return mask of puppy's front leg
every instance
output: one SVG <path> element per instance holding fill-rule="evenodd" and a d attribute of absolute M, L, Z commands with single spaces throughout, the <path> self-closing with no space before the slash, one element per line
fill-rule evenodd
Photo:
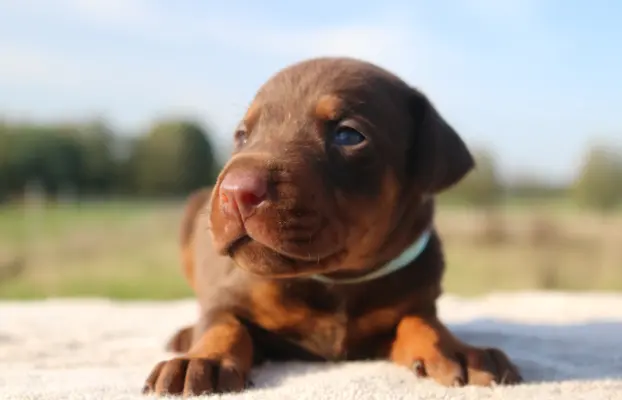
<path fill-rule="evenodd" d="M 427 376 L 446 386 L 459 386 L 467 384 L 487 386 L 493 383 L 504 384 L 514 384 L 523 381 L 517 368 L 501 350 L 494 348 L 480 348 L 471 346 L 459 340 L 440 322 L 436 316 L 424 316 L 410 315 L 401 320 L 397 329 L 397 334 L 392 346 L 390 356 L 391 360 L 397 364 L 412 368 L 420 376 Z"/>
<path fill-rule="evenodd" d="M 143 391 L 145 393 L 154 393 L 160 395 L 182 395 L 186 396 L 237 391 L 241 391 L 245 388 L 253 360 L 253 346 L 251 336 L 247 330 L 236 317 L 230 314 L 223 314 L 212 320 L 197 341 L 193 344 L 185 355 L 161 362 L 156 365 L 147 379 Z"/>

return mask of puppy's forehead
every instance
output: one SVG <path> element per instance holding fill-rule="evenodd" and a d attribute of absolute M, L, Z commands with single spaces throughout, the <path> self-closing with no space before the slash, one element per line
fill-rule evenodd
<path fill-rule="evenodd" d="M 385 103 L 398 102 L 407 87 L 399 78 L 376 66 L 362 61 L 344 58 L 319 58 L 306 61 L 287 67 L 270 78 L 258 91 L 244 118 L 246 124 L 253 124 L 263 112 L 275 115 L 295 114 L 298 118 L 311 112 L 317 117 L 324 119 L 334 119 L 342 109 L 362 105 L 381 102 Z"/>

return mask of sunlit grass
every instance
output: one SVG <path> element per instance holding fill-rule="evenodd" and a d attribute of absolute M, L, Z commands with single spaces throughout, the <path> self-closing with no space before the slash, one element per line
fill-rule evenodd
<path fill-rule="evenodd" d="M 15 259 L 22 259 L 25 267 L 20 275 L 0 281 L 0 297 L 26 299 L 52 297 L 94 296 L 127 299 L 169 299 L 190 296 L 191 292 L 181 274 L 178 252 L 178 226 L 182 208 L 182 203 L 132 202 L 108 202 L 23 209 L 18 207 L 0 208 L 0 266 Z M 505 233 L 496 241 L 482 234 L 487 221 L 482 213 L 456 205 L 439 206 L 438 226 L 444 240 L 448 263 L 444 287 L 446 291 L 466 295 L 474 295 L 490 291 L 536 289 L 593 290 L 622 290 L 622 219 L 618 214 L 609 218 L 578 211 L 569 206 L 557 206 L 553 203 L 538 207 L 515 204 L 505 208 L 497 229 Z M 534 229 L 538 224 L 549 227 L 535 240 Z"/>

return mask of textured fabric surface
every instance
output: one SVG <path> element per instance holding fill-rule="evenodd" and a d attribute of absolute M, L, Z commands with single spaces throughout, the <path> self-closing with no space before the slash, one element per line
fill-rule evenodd
<path fill-rule="evenodd" d="M 486 399 L 622 399 L 622 295 L 545 293 L 518 293 L 514 294 L 497 294 L 475 299 L 465 299 L 445 295 L 440 304 L 441 316 L 459 336 L 475 344 L 498 346 L 505 349 L 522 370 L 528 383 L 514 387 L 477 388 L 472 387 L 446 389 L 426 379 L 417 379 L 408 370 L 383 362 L 370 362 L 315 365 L 295 363 L 266 365 L 254 371 L 252 377 L 255 387 L 241 394 L 221 396 L 232 399 Z M 146 399 L 140 393 L 143 382 L 155 363 L 170 356 L 163 351 L 163 344 L 177 328 L 193 321 L 197 311 L 193 300 L 173 302 L 138 302 L 120 303 L 103 300 L 77 300 L 73 299 L 30 302 L 0 302 L 0 399 Z"/>

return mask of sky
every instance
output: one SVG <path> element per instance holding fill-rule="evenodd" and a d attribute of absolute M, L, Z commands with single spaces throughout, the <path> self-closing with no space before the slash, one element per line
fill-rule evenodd
<path fill-rule="evenodd" d="M 613 0 L 412 0 L 375 2 L 322 0 L 310 2 L 262 1 L 165 0 L 0 0 L 0 116 L 23 119 L 60 120 L 104 117 L 118 130 L 129 134 L 146 130 L 153 119 L 171 116 L 194 117 L 211 128 L 220 147 L 227 150 L 233 130 L 260 84 L 281 68 L 306 58 L 330 55 L 352 56 L 379 64 L 425 92 L 472 149 L 484 147 L 493 152 L 505 177 L 534 175 L 558 182 L 574 179 L 587 145 L 597 142 L 622 146 L 622 2 Z"/>

